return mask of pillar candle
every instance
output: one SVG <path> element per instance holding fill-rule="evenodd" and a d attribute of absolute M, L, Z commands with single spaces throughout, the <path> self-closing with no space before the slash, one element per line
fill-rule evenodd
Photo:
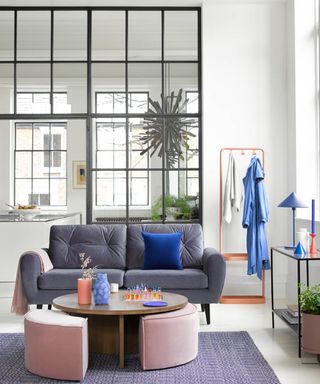
<path fill-rule="evenodd" d="M 314 233 L 315 233 L 315 201 L 316 200 L 312 199 L 312 228 L 311 232 Z"/>

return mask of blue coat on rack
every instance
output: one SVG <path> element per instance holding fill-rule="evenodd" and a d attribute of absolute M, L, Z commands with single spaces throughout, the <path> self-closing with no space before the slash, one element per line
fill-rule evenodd
<path fill-rule="evenodd" d="M 247 229 L 248 274 L 249 275 L 256 274 L 262 280 L 262 269 L 270 269 L 267 240 L 266 235 L 266 224 L 269 218 L 269 208 L 263 181 L 265 175 L 260 160 L 255 156 L 253 156 L 244 179 L 243 179 L 245 195 L 243 218 L 242 226 Z"/>

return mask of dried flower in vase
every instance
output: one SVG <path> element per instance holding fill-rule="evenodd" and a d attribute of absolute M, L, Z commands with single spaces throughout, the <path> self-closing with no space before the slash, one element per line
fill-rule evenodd
<path fill-rule="evenodd" d="M 99 266 L 95 266 L 91 268 L 88 268 L 88 266 L 91 262 L 92 260 L 91 256 L 87 256 L 87 258 L 84 252 L 83 253 L 79 253 L 80 263 L 81 261 L 82 277 L 84 279 L 92 279 L 96 277 L 97 271 L 97 267 Z"/>

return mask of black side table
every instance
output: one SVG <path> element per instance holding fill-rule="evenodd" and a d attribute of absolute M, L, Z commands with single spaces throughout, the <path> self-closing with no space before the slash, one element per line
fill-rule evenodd
<path fill-rule="evenodd" d="M 274 316 L 275 314 L 287 324 L 298 336 L 298 353 L 299 359 L 301 356 L 301 313 L 300 304 L 298 300 L 298 324 L 292 324 L 287 321 L 283 315 L 286 309 L 274 308 L 274 269 L 273 257 L 275 253 L 276 254 L 284 256 L 293 259 L 297 262 L 297 279 L 298 283 L 297 290 L 298 298 L 300 294 L 301 272 L 301 263 L 305 263 L 306 281 L 307 286 L 309 286 L 309 262 L 314 261 L 320 261 L 320 256 L 319 252 L 315 255 L 311 255 L 309 254 L 301 256 L 294 255 L 294 249 L 288 249 L 282 246 L 283 247 L 271 247 L 271 294 L 272 316 L 272 328 L 274 328 Z"/>

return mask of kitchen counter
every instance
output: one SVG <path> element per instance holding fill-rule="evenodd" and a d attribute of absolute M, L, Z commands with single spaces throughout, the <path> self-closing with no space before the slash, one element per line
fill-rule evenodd
<path fill-rule="evenodd" d="M 67 218 L 75 216 L 79 216 L 80 220 L 80 224 L 82 224 L 82 213 L 80 212 L 67 213 L 65 212 L 54 212 L 56 213 L 48 212 L 44 212 L 40 214 L 35 215 L 32 219 L 27 219 L 22 216 L 24 215 L 20 215 L 16 213 L 0 212 L 0 222 L 48 222 Z"/>

